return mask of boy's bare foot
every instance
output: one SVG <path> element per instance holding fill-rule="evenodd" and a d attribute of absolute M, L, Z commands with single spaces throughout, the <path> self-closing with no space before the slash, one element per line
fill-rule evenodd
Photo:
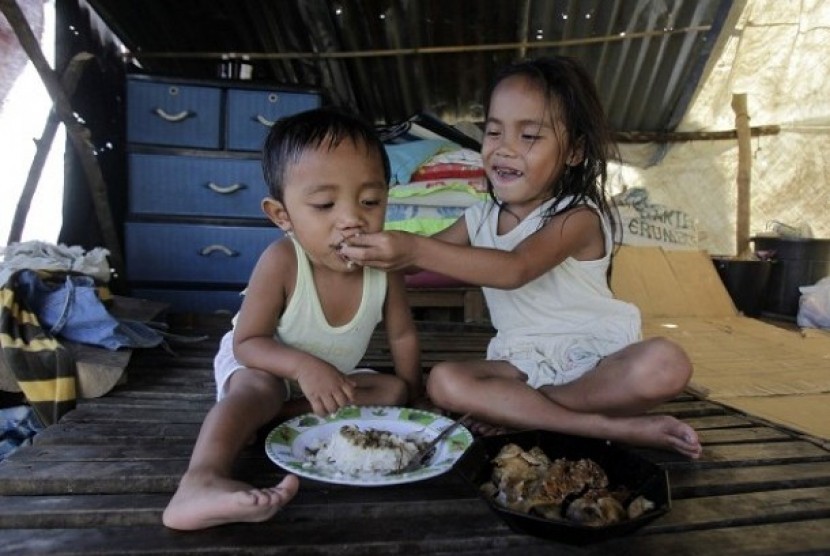
<path fill-rule="evenodd" d="M 188 472 L 183 477 L 176 492 L 163 513 L 163 522 L 166 527 L 182 530 L 196 530 L 234 522 L 261 522 L 269 519 L 296 495 L 299 487 L 299 479 L 293 475 L 287 475 L 278 485 L 268 488 L 254 488 L 244 482 L 213 476 L 202 476 Z"/>

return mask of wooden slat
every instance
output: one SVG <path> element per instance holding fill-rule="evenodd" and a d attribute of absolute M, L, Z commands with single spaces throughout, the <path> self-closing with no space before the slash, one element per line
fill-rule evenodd
<path fill-rule="evenodd" d="M 178 408 L 144 410 L 131 412 L 128 420 L 133 423 L 150 422 L 193 423 L 201 423 L 208 410 L 202 402 L 192 406 L 185 403 L 180 403 Z M 107 422 L 116 424 L 125 420 L 124 412 L 115 407 L 83 406 L 66 415 L 61 421 L 62 423 L 95 421 L 96 422 Z"/>
<path fill-rule="evenodd" d="M 830 515 L 830 486 L 775 490 L 729 495 L 725 495 L 676 500 L 672 503 L 672 511 L 664 517 L 656 528 L 659 532 L 678 530 L 747 525 L 756 524 L 760 521 L 770 523 L 784 521 L 797 521 Z"/>
<path fill-rule="evenodd" d="M 157 445 L 161 442 L 171 442 L 175 443 L 188 442 L 192 444 L 198 435 L 201 423 L 124 423 L 118 427 L 114 427 L 107 423 L 85 422 L 74 423 L 70 422 L 61 422 L 37 434 L 33 442 L 37 445 L 53 444 L 58 445 L 68 444 L 73 445 L 108 444 L 130 442 L 134 443 L 147 442 Z"/>
<path fill-rule="evenodd" d="M 788 441 L 792 439 L 792 435 L 782 431 L 769 427 L 744 427 L 740 428 L 719 429 L 699 431 L 700 439 L 704 446 L 711 446 L 716 444 L 751 443 L 781 441 Z"/>
<path fill-rule="evenodd" d="M 748 526 L 742 526 L 681 532 L 675 531 L 663 534 L 637 536 L 636 542 L 628 543 L 622 539 L 607 543 L 603 548 L 606 554 L 622 553 L 639 554 L 669 554 L 673 556 L 694 555 L 709 553 L 721 556 L 756 554 L 772 555 L 793 554 L 826 554 L 830 543 L 830 518 L 826 516 L 818 519 Z M 602 554 L 599 550 L 591 554 Z M 627 552 L 633 548 L 636 552 Z"/>
<path fill-rule="evenodd" d="M 699 432 L 714 429 L 731 429 L 741 427 L 748 427 L 753 425 L 753 422 L 743 416 L 732 414 L 725 414 L 721 415 L 709 415 L 701 417 L 684 417 L 683 420 L 688 424 L 693 427 Z"/>
<path fill-rule="evenodd" d="M 753 466 L 700 469 L 695 468 L 677 469 L 669 473 L 673 497 L 684 498 L 699 496 L 709 496 L 778 488 L 783 489 L 811 486 L 830 485 L 830 467 L 825 461 L 819 462 L 802 462 L 783 464 L 761 464 Z"/>

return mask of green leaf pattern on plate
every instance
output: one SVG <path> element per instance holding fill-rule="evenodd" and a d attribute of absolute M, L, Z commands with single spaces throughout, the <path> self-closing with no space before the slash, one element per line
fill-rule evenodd
<path fill-rule="evenodd" d="M 299 433 L 299 431 L 289 426 L 280 426 L 269 436 L 269 440 L 281 445 L 290 447 Z"/>
<path fill-rule="evenodd" d="M 416 409 L 402 408 L 398 417 L 402 420 L 416 422 L 423 425 L 430 425 L 435 421 L 437 416 L 435 414 L 424 412 Z"/>
<path fill-rule="evenodd" d="M 361 417 L 361 407 L 357 406 L 344 406 L 337 411 L 334 415 L 326 419 L 330 421 L 349 419 L 356 419 Z"/>
<path fill-rule="evenodd" d="M 468 433 L 463 432 L 456 434 L 452 434 L 448 440 L 449 450 L 453 452 L 458 451 L 464 451 L 469 445 L 469 440 Z"/>
<path fill-rule="evenodd" d="M 318 425 L 321 421 L 317 416 L 313 415 L 308 415 L 301 418 L 298 422 L 298 426 L 305 427 L 309 427 Z"/>

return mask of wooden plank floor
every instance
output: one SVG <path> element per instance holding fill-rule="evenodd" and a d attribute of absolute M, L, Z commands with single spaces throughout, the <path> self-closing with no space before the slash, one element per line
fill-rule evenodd
<path fill-rule="evenodd" d="M 165 529 L 159 518 L 185 467 L 201 421 L 213 402 L 212 357 L 226 321 L 176 322 L 179 333 L 208 332 L 210 339 L 197 345 L 178 346 L 176 358 L 161 350 L 137 351 L 128 369 L 128 381 L 105 397 L 84 401 L 58 424 L 37 435 L 35 444 L 21 449 L 0 465 L 0 554 L 442 554 L 490 554 L 526 556 L 536 554 L 738 554 L 830 554 L 830 452 L 810 442 L 717 405 L 685 396 L 659 408 L 686 420 L 698 430 L 705 444 L 705 457 L 692 463 L 670 453 L 640 451 L 668 469 L 673 499 L 672 511 L 633 535 L 598 544 L 573 546 L 511 532 L 454 472 L 423 482 L 392 487 L 356 488 L 303 480 L 297 499 L 267 523 L 230 525 L 188 534 Z M 442 359 L 480 356 L 490 335 L 486 328 L 449 324 L 422 332 L 425 366 Z M 283 475 L 258 444 L 245 453 L 238 466 L 239 476 L 256 485 L 271 485 Z M 388 354 L 379 335 L 365 361 L 376 367 L 389 367 Z"/>

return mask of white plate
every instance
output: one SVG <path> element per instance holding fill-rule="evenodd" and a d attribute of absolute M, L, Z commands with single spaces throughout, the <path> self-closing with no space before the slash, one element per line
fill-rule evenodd
<path fill-rule="evenodd" d="M 373 406 L 347 406 L 330 416 L 324 417 L 308 414 L 290 420 L 274 428 L 267 437 L 265 443 L 266 452 L 270 459 L 285 470 L 302 477 L 330 483 L 361 486 L 381 486 L 414 482 L 437 476 L 449 470 L 473 442 L 472 434 L 463 426 L 458 427 L 450 436 L 439 442 L 434 455 L 428 465 L 409 473 L 390 475 L 379 473 L 366 473 L 351 475 L 338 472 L 327 466 L 318 466 L 309 461 L 307 448 L 316 447 L 330 439 L 332 435 L 344 425 L 355 425 L 362 429 L 386 430 L 399 435 L 415 435 L 428 441 L 452 424 L 452 420 L 437 414 L 412 408 Z"/>

